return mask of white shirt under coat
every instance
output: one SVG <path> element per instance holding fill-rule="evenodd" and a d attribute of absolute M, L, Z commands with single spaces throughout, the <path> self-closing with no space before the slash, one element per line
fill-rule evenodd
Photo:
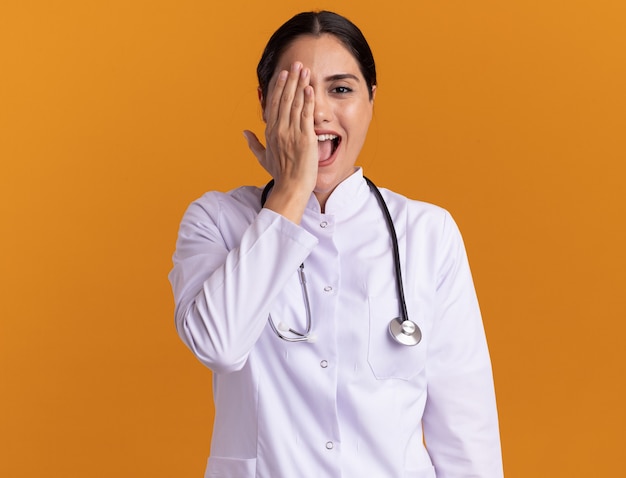
<path fill-rule="evenodd" d="M 359 169 L 332 192 L 323 214 L 313 194 L 299 226 L 260 205 L 261 189 L 245 186 L 226 193 L 209 192 L 189 206 L 182 220 L 170 278 L 176 301 L 175 321 L 179 335 L 200 361 L 213 371 L 215 414 L 211 451 L 205 477 L 270 478 L 494 478 L 503 477 L 497 415 L 491 368 L 480 312 L 462 239 L 452 217 L 443 209 L 381 189 L 397 230 L 409 318 L 419 325 L 424 338 L 414 347 L 396 344 L 388 333 L 389 320 L 400 315 L 390 235 L 381 209 Z M 298 330 L 306 330 L 306 313 L 297 270 L 304 263 L 316 342 L 289 343 L 280 339 L 268 325 L 268 316 Z"/>

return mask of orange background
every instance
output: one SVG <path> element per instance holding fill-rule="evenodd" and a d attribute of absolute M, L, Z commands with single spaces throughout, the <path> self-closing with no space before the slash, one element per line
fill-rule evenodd
<path fill-rule="evenodd" d="M 382 186 L 449 208 L 461 226 L 469 252 L 491 348 L 500 410 L 505 469 L 509 478 L 616 476 L 624 470 L 626 290 L 626 173 L 626 4 L 621 0 L 555 1 L 292 1 L 110 0 L 106 2 L 4 0 L 0 7 L 0 251 L 0 477 L 201 477 L 208 452 L 211 422 L 210 375 L 179 342 L 173 326 L 173 303 L 167 279 L 179 221 L 188 203 L 205 191 L 266 182 L 266 177 L 248 151 L 241 131 L 248 127 L 262 134 L 254 69 L 266 40 L 279 24 L 298 11 L 327 7 L 349 16 L 364 30 L 378 61 L 379 86 L 371 132 L 361 162 L 369 176 Z"/>

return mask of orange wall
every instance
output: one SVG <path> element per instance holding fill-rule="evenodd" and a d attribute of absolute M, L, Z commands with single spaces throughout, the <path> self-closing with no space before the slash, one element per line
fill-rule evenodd
<path fill-rule="evenodd" d="M 245 127 L 262 133 L 254 71 L 264 43 L 278 24 L 299 10 L 327 7 L 345 14 L 362 27 L 374 50 L 380 72 L 374 122 L 362 162 L 368 174 L 380 184 L 450 209 L 464 232 L 491 345 L 501 417 L 505 465 L 508 478 L 616 476 L 623 469 L 626 285 L 626 170 L 626 4 L 621 0 L 555 1 L 336 1 L 298 2 L 290 0 L 211 2 L 204 0 L 6 1 L 0 7 L 0 304 L 0 476 L 9 478 L 201 477 L 211 437 L 210 373 L 198 364 L 174 334 L 172 297 L 167 279 L 178 223 L 187 204 L 204 191 L 266 181 L 240 134 Z"/>

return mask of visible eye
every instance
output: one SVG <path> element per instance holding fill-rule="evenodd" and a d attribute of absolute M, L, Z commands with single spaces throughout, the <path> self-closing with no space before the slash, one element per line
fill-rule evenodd
<path fill-rule="evenodd" d="M 342 94 L 346 94 L 351 92 L 354 91 L 350 88 L 346 86 L 337 86 L 339 87 L 335 87 L 332 91 L 334 93 Z"/>

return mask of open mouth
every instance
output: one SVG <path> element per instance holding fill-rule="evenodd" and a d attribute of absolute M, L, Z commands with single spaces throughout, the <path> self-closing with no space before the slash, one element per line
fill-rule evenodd
<path fill-rule="evenodd" d="M 329 160 L 334 154 L 338 148 L 341 142 L 341 137 L 337 135 L 333 134 L 322 134 L 317 136 L 318 140 L 319 158 L 320 162 Z"/>
<path fill-rule="evenodd" d="M 336 151 L 339 146 L 341 139 L 339 136 L 336 136 L 335 138 L 331 140 L 332 142 L 332 151 L 331 156 Z"/>

